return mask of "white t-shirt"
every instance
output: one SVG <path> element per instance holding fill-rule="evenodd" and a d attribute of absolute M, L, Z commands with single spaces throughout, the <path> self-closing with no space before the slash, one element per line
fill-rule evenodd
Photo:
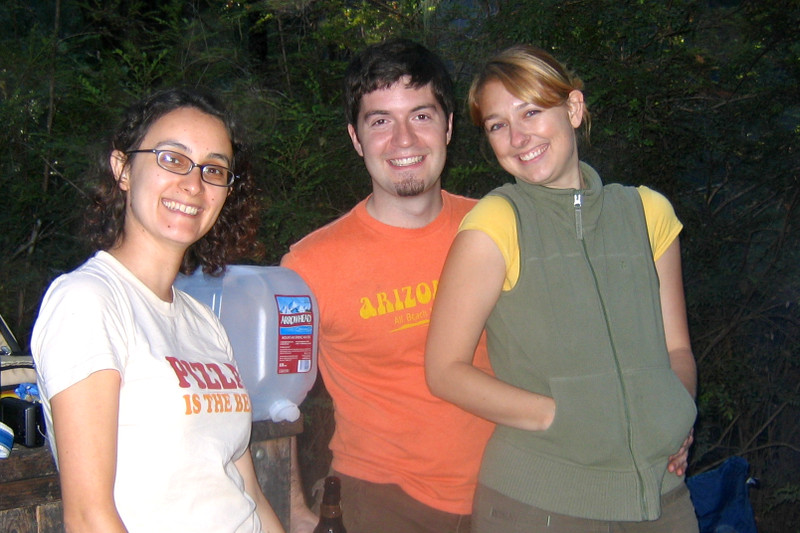
<path fill-rule="evenodd" d="M 51 446 L 57 459 L 50 406 L 50 398 L 98 370 L 117 369 L 121 376 L 117 460 L 114 494 L 117 509 L 129 532 L 261 532 L 253 501 L 244 493 L 244 483 L 234 463 L 247 449 L 251 427 L 250 401 L 233 360 L 230 344 L 221 324 L 211 310 L 175 288 L 172 303 L 162 301 L 111 255 L 100 251 L 78 269 L 55 280 L 46 293 L 33 331 L 32 347 Z"/>

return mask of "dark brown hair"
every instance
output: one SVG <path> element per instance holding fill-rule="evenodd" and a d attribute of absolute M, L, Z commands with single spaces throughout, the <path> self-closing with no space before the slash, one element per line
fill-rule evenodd
<path fill-rule="evenodd" d="M 432 91 L 447 118 L 453 113 L 455 105 L 452 81 L 444 64 L 438 56 L 420 44 L 406 39 L 392 39 L 365 48 L 349 63 L 344 76 L 344 103 L 346 118 L 349 124 L 356 126 L 362 97 L 376 90 L 388 88 L 407 75 L 410 79 L 409 87 L 416 89 L 431 85 Z"/>

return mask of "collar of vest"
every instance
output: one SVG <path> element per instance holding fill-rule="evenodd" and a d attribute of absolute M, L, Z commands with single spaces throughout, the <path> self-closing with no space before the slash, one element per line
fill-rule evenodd
<path fill-rule="evenodd" d="M 532 184 L 515 177 L 516 184 L 525 192 L 532 195 L 541 195 L 554 198 L 564 197 L 572 201 L 572 196 L 577 192 L 582 192 L 588 201 L 596 201 L 602 191 L 603 184 L 599 175 L 591 166 L 581 160 L 579 163 L 583 182 L 587 185 L 582 189 L 564 189 L 552 188 L 536 184 Z"/>
<path fill-rule="evenodd" d="M 573 223 L 576 198 L 577 193 L 581 195 L 580 199 L 583 223 L 587 228 L 595 226 L 601 210 L 603 195 L 603 183 L 598 173 L 586 163 L 581 160 L 580 165 L 583 182 L 587 185 L 582 189 L 557 189 L 529 183 L 515 178 L 517 191 L 534 201 L 538 208 L 548 207 L 552 208 L 562 216 L 566 216 L 566 222 Z"/>

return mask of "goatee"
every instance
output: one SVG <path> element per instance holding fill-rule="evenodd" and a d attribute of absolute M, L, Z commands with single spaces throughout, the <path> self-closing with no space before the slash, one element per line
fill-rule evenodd
<path fill-rule="evenodd" d="M 422 193 L 424 189 L 423 181 L 417 180 L 413 177 L 409 177 L 396 184 L 396 193 L 401 197 L 411 197 L 416 196 Z"/>

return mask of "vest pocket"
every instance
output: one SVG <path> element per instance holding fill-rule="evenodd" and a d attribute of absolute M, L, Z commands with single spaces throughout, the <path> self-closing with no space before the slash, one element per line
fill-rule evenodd
<path fill-rule="evenodd" d="M 694 401 L 670 368 L 653 368 L 628 372 L 623 375 L 626 390 L 623 395 L 619 377 L 613 372 L 586 376 L 551 378 L 550 383 L 551 392 L 556 404 L 555 418 L 547 430 L 527 433 L 531 448 L 560 460 L 584 466 L 608 469 L 630 469 L 634 458 L 640 467 L 665 462 L 667 456 L 677 451 L 691 428 L 696 415 Z"/>
<path fill-rule="evenodd" d="M 630 467 L 629 461 L 620 459 L 628 455 L 625 451 L 628 447 L 625 409 L 617 375 L 612 372 L 587 376 L 554 378 L 550 379 L 550 388 L 556 404 L 556 413 L 552 424 L 547 430 L 536 433 L 541 442 L 537 447 L 545 453 L 583 466 L 622 467 Z"/>
<path fill-rule="evenodd" d="M 651 463 L 677 452 L 693 425 L 696 417 L 696 408 L 694 400 L 675 374 L 670 368 L 652 368 L 625 373 L 625 379 L 629 389 L 631 415 L 635 421 L 633 437 L 637 447 L 637 452 L 642 454 L 647 461 Z"/>

